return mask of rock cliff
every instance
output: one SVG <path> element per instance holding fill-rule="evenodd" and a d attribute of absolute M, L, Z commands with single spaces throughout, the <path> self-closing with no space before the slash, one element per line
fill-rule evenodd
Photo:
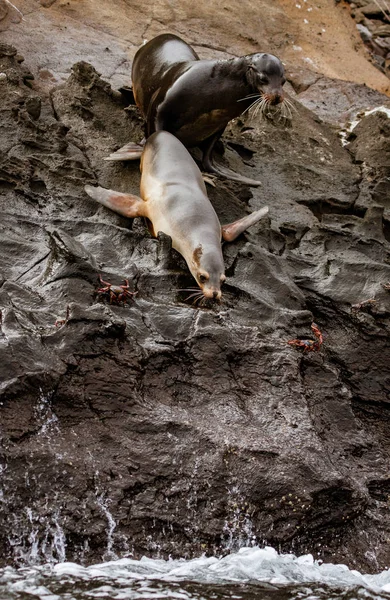
<path fill-rule="evenodd" d="M 2 490 L 0 547 L 4 563 L 34 560 L 101 560 L 125 554 L 175 557 L 226 552 L 242 544 L 266 543 L 284 551 L 309 552 L 324 560 L 341 561 L 366 570 L 382 569 L 389 563 L 389 435 L 390 189 L 390 121 L 384 112 L 369 114 L 348 135 L 344 148 L 334 128 L 301 103 L 319 103 L 303 83 L 304 74 L 290 76 L 290 95 L 295 107 L 292 120 L 238 118 L 225 133 L 218 160 L 264 184 L 256 189 L 221 180 L 207 190 L 222 224 L 268 204 L 269 217 L 223 249 L 228 277 L 222 304 L 211 309 L 193 307 L 178 290 L 194 284 L 183 260 L 170 247 L 169 238 L 152 239 L 141 220 L 128 221 L 94 203 L 82 190 L 86 182 L 138 193 L 139 164 L 105 163 L 102 158 L 129 140 L 139 140 L 144 133 L 139 113 L 86 62 L 77 62 L 65 82 L 49 90 L 33 82 L 29 67 L 11 44 L 0 46 L 1 81 L 0 202 L 1 209 L 0 300 L 1 319 L 0 344 Z M 99 274 L 116 285 L 127 279 L 136 299 L 115 307 L 97 293 Z M 293 338 L 312 339 L 311 323 L 316 322 L 325 339 L 319 352 L 305 352 L 286 343 Z M 387 101 L 379 93 L 357 87 L 363 103 Z M 313 74 L 313 87 L 327 80 Z M 335 119 L 334 124 L 345 109 L 335 106 Z"/>

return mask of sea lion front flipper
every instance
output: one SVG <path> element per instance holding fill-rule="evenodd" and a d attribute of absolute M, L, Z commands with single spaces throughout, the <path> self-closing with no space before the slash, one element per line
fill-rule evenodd
<path fill-rule="evenodd" d="M 221 227 L 222 237 L 224 240 L 229 242 L 235 240 L 241 233 L 254 224 L 267 214 L 269 211 L 269 207 L 264 207 L 259 210 L 252 213 L 232 223 L 225 225 Z"/>
<path fill-rule="evenodd" d="M 260 181 L 251 179 L 240 175 L 228 169 L 214 163 L 212 159 L 213 150 L 216 143 L 223 133 L 225 127 L 211 136 L 200 145 L 203 151 L 202 165 L 204 170 L 221 176 L 233 181 L 235 181 L 256 187 L 261 185 Z"/>
<path fill-rule="evenodd" d="M 147 216 L 145 202 L 138 196 L 105 189 L 101 187 L 94 187 L 86 185 L 84 189 L 89 196 L 101 204 L 109 208 L 120 215 L 130 218 L 143 217 Z"/>
<path fill-rule="evenodd" d="M 261 181 L 248 178 L 240 175 L 229 169 L 223 167 L 219 165 L 217 165 L 210 161 L 208 165 L 203 162 L 203 167 L 214 173 L 232 181 L 236 181 L 253 187 L 257 187 L 262 185 Z"/>
<path fill-rule="evenodd" d="M 210 173 L 208 173 L 202 172 L 201 174 L 204 182 L 207 184 L 208 184 L 213 187 L 216 187 L 216 183 L 217 177 L 214 175 Z"/>
<path fill-rule="evenodd" d="M 104 158 L 104 160 L 117 161 L 123 161 L 136 160 L 140 158 L 143 152 L 144 146 L 144 140 L 139 144 L 133 143 L 131 142 L 125 145 L 113 153 L 112 153 L 107 157 Z"/>

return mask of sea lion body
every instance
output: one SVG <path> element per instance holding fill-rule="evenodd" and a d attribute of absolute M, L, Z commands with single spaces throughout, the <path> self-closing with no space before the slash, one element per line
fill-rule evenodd
<path fill-rule="evenodd" d="M 255 185 L 261 184 L 235 174 L 228 170 L 213 164 L 212 157 L 213 148 L 229 121 L 240 115 L 258 100 L 268 104 L 277 104 L 283 102 L 284 97 L 282 87 L 285 81 L 283 65 L 277 57 L 266 53 L 256 53 L 241 57 L 224 60 L 200 60 L 197 54 L 185 41 L 173 34 L 161 34 L 139 48 L 134 58 L 132 69 L 132 82 L 134 98 L 146 121 L 146 138 L 156 131 L 165 130 L 173 134 L 187 147 L 202 144 L 204 170 L 217 173 L 231 179 Z M 108 160 L 131 160 L 140 156 L 142 149 L 139 145 L 130 143 L 111 155 Z"/>
<path fill-rule="evenodd" d="M 147 140 L 141 160 L 141 196 L 145 203 L 145 216 L 151 221 L 155 238 L 160 231 L 171 237 L 172 247 L 184 257 L 191 272 L 198 282 L 202 275 L 208 275 L 208 288 L 212 288 L 210 294 L 206 291 L 207 297 L 213 297 L 212 292 L 219 289 L 224 277 L 224 264 L 221 246 L 221 224 L 208 198 L 203 178 L 195 162 L 179 141 L 172 135 L 164 131 L 154 134 Z"/>
<path fill-rule="evenodd" d="M 195 51 L 183 40 L 172 34 L 161 34 L 139 48 L 134 58 L 132 69 L 133 92 L 136 102 L 147 122 L 147 136 L 158 130 L 170 131 L 188 147 L 196 145 L 224 129 L 229 121 L 244 112 L 253 102 L 253 98 L 243 99 L 255 93 L 268 95 L 275 104 L 283 99 L 284 70 L 281 61 L 275 56 L 264 53 L 255 53 L 243 57 L 224 60 L 200 60 Z"/>
<path fill-rule="evenodd" d="M 148 218 L 152 226 L 152 233 L 155 237 L 160 231 L 171 237 L 173 246 L 184 258 L 191 272 L 206 298 L 221 299 L 221 285 L 225 278 L 223 257 L 221 247 L 221 237 L 230 242 L 248 227 L 255 223 L 268 212 L 268 208 L 263 208 L 231 224 L 221 227 L 219 220 L 208 198 L 202 175 L 194 160 L 180 141 L 169 132 L 159 131 L 151 135 L 146 142 L 141 160 L 141 197 L 89 186 L 85 187 L 86 192 L 97 201 L 124 216 L 131 218 L 140 216 Z"/>

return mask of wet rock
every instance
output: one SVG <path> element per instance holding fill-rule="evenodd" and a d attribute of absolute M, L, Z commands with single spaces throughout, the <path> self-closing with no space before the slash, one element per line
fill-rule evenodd
<path fill-rule="evenodd" d="M 14 81 L 1 87 L 0 192 L 2 251 L 0 257 L 0 337 L 2 490 L 0 544 L 4 561 L 77 560 L 89 562 L 122 555 L 179 556 L 227 552 L 243 544 L 264 543 L 367 569 L 382 568 L 388 563 L 388 384 L 390 295 L 384 286 L 390 279 L 386 197 L 388 126 L 382 117 L 363 119 L 346 150 L 330 127 L 293 98 L 293 115 L 270 114 L 260 121 L 245 116 L 231 124 L 224 135 L 224 151 L 217 159 L 264 184 L 255 189 L 220 180 L 207 191 L 223 224 L 268 203 L 271 215 L 224 249 L 227 278 L 221 306 L 193 307 L 180 290 L 195 285 L 182 258 L 172 250 L 168 236 L 152 239 L 141 220 L 130 222 L 95 203 L 82 191 L 87 182 L 138 194 L 139 164 L 106 163 L 103 158 L 129 140 L 139 141 L 143 134 L 139 116 L 86 62 L 76 64 L 67 82 L 45 98 L 25 85 L 16 53 L 5 55 L 5 68 L 15 73 Z M 128 280 L 135 299 L 115 305 L 98 293 L 99 275 L 116 286 Z M 288 344 L 291 339 L 311 339 L 313 320 L 325 335 L 319 352 L 306 352 Z M 371 564 L 369 551 L 375 549 L 377 564 Z"/>

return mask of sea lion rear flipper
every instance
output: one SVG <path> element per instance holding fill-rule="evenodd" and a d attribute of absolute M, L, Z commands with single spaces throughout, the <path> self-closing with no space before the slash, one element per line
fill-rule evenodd
<path fill-rule="evenodd" d="M 119 161 L 123 161 L 136 160 L 140 158 L 143 152 L 144 146 L 143 141 L 139 144 L 134 143 L 130 142 L 119 149 L 115 152 L 110 154 L 108 157 L 104 158 L 104 160 Z"/>
<path fill-rule="evenodd" d="M 221 227 L 222 237 L 225 241 L 232 241 L 236 239 L 241 233 L 254 224 L 258 221 L 269 212 L 269 207 L 264 207 L 259 210 L 252 213 L 232 223 L 225 225 Z"/>
<path fill-rule="evenodd" d="M 142 217 L 146 216 L 145 203 L 141 198 L 135 195 L 123 193 L 99 187 L 94 187 L 86 185 L 84 189 L 90 197 L 119 214 L 129 218 Z"/>

